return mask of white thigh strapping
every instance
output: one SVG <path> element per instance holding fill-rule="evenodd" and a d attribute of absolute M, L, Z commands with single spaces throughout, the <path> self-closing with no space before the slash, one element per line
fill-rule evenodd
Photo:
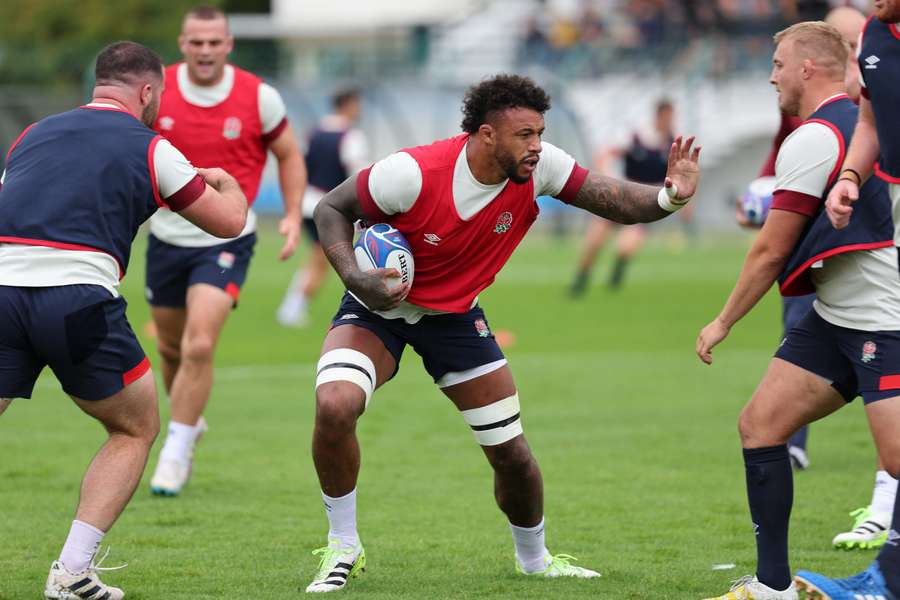
<path fill-rule="evenodd" d="M 465 421 L 472 429 L 476 439 L 480 445 L 485 446 L 499 445 L 523 433 L 518 395 L 517 393 L 509 397 L 480 408 L 462 411 L 462 415 Z"/>
<path fill-rule="evenodd" d="M 339 381 L 345 381 L 356 384 L 365 392 L 365 402 L 367 407 L 373 393 L 377 379 L 374 364 L 370 358 L 362 352 L 345 348 L 341 348 L 326 352 L 320 359 L 317 366 L 316 389 L 322 384 Z"/>

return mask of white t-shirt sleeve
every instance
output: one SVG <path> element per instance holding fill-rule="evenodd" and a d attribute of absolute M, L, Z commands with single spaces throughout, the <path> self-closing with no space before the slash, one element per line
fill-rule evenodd
<path fill-rule="evenodd" d="M 863 36 L 863 31 L 861 31 L 858 37 L 857 41 L 857 45 L 855 55 L 858 64 L 862 52 Z M 863 89 L 867 88 L 863 74 L 865 70 L 860 66 L 858 75 L 859 83 Z"/>
<path fill-rule="evenodd" d="M 258 95 L 258 102 L 263 134 L 268 134 L 276 128 L 286 116 L 286 109 L 282 98 L 278 91 L 273 87 L 265 83 L 259 85 Z"/>
<path fill-rule="evenodd" d="M 346 132 L 341 141 L 340 148 L 340 159 L 346 171 L 351 174 L 355 173 L 366 167 L 370 164 L 368 142 L 364 133 L 360 129 L 352 128 Z"/>
<path fill-rule="evenodd" d="M 198 175 L 197 171 L 183 154 L 178 150 L 166 139 L 160 139 L 155 147 L 153 159 L 159 193 L 161 198 L 167 199 L 179 191 Z"/>
<path fill-rule="evenodd" d="M 831 174 L 836 166 L 840 150 L 838 139 L 834 132 L 826 125 L 819 123 L 807 123 L 802 125 L 786 138 L 778 153 L 775 166 L 776 178 L 775 190 L 792 191 L 820 198 L 827 186 Z"/>
<path fill-rule="evenodd" d="M 422 184 L 422 174 L 418 164 L 412 156 L 405 152 L 397 152 L 377 162 L 373 166 L 369 175 L 368 182 L 369 191 L 375 203 L 382 212 L 388 215 L 408 212 L 415 202 L 421 190 Z"/>
<path fill-rule="evenodd" d="M 555 196 L 562 191 L 570 176 L 575 164 L 576 160 L 563 150 L 546 142 L 542 142 L 542 149 L 534 178 L 536 196 L 544 195 Z"/>

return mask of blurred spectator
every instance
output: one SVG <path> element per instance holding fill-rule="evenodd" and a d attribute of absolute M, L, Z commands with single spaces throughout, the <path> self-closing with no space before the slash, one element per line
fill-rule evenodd
<path fill-rule="evenodd" d="M 653 63 L 657 68 L 671 62 L 682 62 L 693 55 L 712 56 L 703 64 L 710 73 L 731 72 L 768 64 L 773 34 L 787 25 L 800 20 L 821 19 L 829 8 L 840 5 L 851 5 L 867 11 L 871 0 L 543 0 L 538 3 L 538 13 L 527 21 L 521 41 L 521 57 L 560 70 L 562 75 L 598 76 L 607 68 L 633 68 L 635 61 Z"/>

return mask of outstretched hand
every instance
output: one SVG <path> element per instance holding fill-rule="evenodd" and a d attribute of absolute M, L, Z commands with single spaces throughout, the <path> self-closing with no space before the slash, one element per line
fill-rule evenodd
<path fill-rule="evenodd" d="M 676 191 L 674 199 L 681 200 L 687 200 L 695 193 L 699 182 L 700 172 L 698 160 L 701 146 L 692 147 L 696 138 L 692 136 L 684 140 L 679 135 L 674 141 L 669 151 L 667 171 L 664 185 L 669 190 L 674 184 Z"/>

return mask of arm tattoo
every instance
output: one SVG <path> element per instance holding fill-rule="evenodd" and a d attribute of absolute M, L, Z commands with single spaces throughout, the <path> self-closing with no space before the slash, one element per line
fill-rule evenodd
<path fill-rule="evenodd" d="M 341 277 L 345 281 L 345 276 L 357 268 L 353 247 L 351 242 L 343 241 L 331 245 L 323 249 L 324 253 L 337 272 Z"/>
<path fill-rule="evenodd" d="M 344 283 L 347 284 L 349 279 L 358 269 L 352 245 L 353 239 L 353 225 L 355 221 L 366 218 L 356 193 L 356 177 L 352 176 L 322 198 L 315 209 L 314 218 L 324 253 Z"/>
<path fill-rule="evenodd" d="M 658 187 L 628 182 L 613 178 L 590 173 L 571 204 L 597 215 L 622 224 L 644 223 L 659 220 L 671 214 L 660 207 L 657 201 Z"/>

